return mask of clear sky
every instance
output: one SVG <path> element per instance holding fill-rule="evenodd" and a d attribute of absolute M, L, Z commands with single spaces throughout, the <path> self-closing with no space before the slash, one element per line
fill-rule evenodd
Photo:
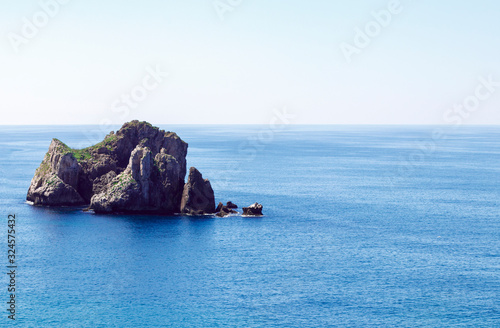
<path fill-rule="evenodd" d="M 103 122 L 118 124 L 134 119 L 146 120 L 156 124 L 176 124 L 197 123 L 218 124 L 267 123 L 283 108 L 294 114 L 293 124 L 443 124 L 457 122 L 464 124 L 500 124 L 500 86 L 494 83 L 500 80 L 500 0 L 401 0 L 399 5 L 393 5 L 390 0 L 280 0 L 119 0 L 59 0 L 67 3 L 54 6 L 55 0 L 0 0 L 0 96 L 2 112 L 1 124 L 99 124 Z M 453 109 L 465 101 L 470 110 Z M 367 29 L 372 36 L 360 36 L 358 31 Z M 377 21 L 373 13 L 382 11 Z"/>

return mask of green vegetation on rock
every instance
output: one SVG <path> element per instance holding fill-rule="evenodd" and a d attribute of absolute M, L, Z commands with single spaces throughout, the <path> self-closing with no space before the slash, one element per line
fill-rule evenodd
<path fill-rule="evenodd" d="M 128 185 L 133 184 L 137 184 L 137 183 L 133 178 L 131 174 L 126 174 L 122 173 L 114 179 L 112 183 L 112 187 L 110 191 L 112 193 L 125 189 Z"/>
<path fill-rule="evenodd" d="M 53 139 L 58 142 L 57 150 L 63 154 L 72 154 L 76 158 L 78 162 L 88 161 L 95 162 L 96 160 L 95 156 L 98 150 L 104 147 L 109 151 L 113 151 L 115 145 L 119 138 L 116 134 L 108 134 L 104 140 L 92 146 L 86 148 L 80 149 L 75 149 L 68 146 L 64 143 L 57 139 Z"/>

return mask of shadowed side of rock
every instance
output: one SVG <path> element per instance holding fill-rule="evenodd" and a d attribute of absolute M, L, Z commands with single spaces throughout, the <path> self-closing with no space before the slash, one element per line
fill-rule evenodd
<path fill-rule="evenodd" d="M 207 214 L 213 214 L 215 211 L 215 199 L 213 190 L 208 179 L 203 179 L 202 175 L 195 167 L 190 167 L 188 180 L 184 187 L 181 203 L 181 213 L 194 215 Z"/>

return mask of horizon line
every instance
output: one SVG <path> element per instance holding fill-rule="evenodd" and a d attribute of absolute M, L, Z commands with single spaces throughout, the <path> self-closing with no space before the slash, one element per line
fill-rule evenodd
<path fill-rule="evenodd" d="M 436 126 L 453 127 L 476 126 L 481 126 L 500 127 L 500 124 L 487 124 L 483 123 L 471 124 L 461 124 L 457 125 L 455 124 L 419 123 L 326 123 L 328 124 L 322 123 L 290 123 L 285 126 Z M 152 123 L 148 121 L 143 121 L 155 125 L 166 125 L 189 126 L 253 126 L 257 125 L 261 126 L 265 125 L 269 125 L 269 123 Z M 102 124 L 82 124 L 70 123 L 66 124 L 62 123 L 56 123 L 52 124 L 0 124 L 0 127 L 21 126 L 99 126 Z M 106 126 L 121 126 L 126 123 L 131 122 L 129 121 L 122 123 L 110 124 Z"/>

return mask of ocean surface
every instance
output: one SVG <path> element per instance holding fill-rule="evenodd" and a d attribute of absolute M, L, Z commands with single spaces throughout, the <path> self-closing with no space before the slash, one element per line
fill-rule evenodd
<path fill-rule="evenodd" d="M 105 135 L 95 126 L 0 126 L 0 216 L 1 264 L 7 266 L 7 215 L 16 214 L 17 295 L 15 326 L 27 327 L 500 327 L 500 127 L 364 126 L 285 126 L 278 130 L 270 126 L 159 126 L 174 131 L 189 143 L 188 166 L 195 166 L 212 182 L 217 202 L 230 200 L 241 207 L 256 202 L 263 203 L 265 216 L 261 218 L 97 215 L 72 208 L 57 209 L 31 206 L 24 201 L 33 174 L 55 136 L 73 147 L 90 146 Z M 4 274 L 0 280 L 0 327 L 13 324 L 7 317 L 8 276 Z"/>

